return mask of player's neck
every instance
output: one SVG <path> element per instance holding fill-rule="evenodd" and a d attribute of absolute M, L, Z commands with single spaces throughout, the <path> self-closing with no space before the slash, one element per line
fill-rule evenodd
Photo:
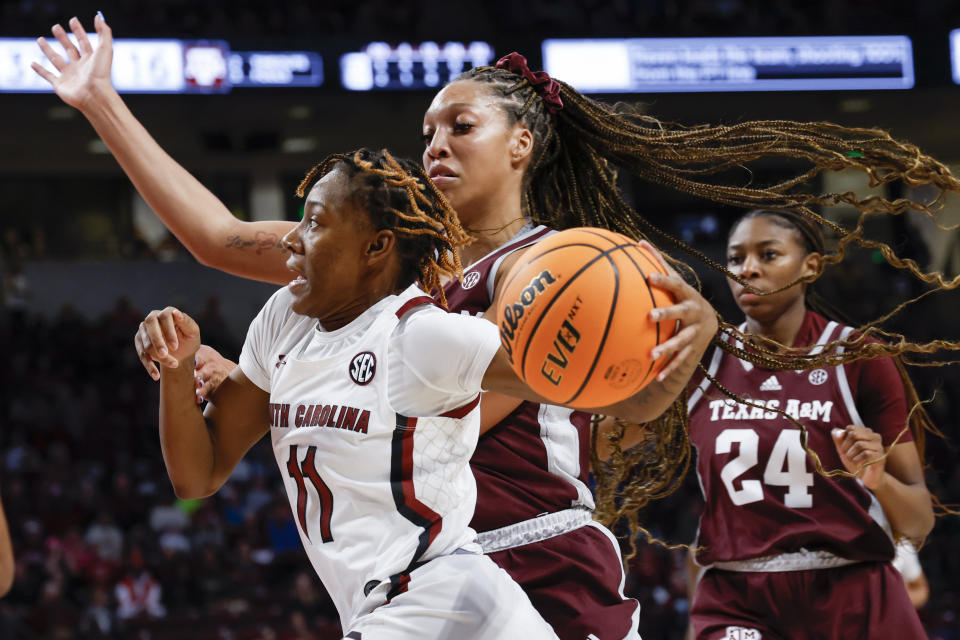
<path fill-rule="evenodd" d="M 766 322 L 747 316 L 747 333 L 761 336 L 774 340 L 780 344 L 788 346 L 792 346 L 807 314 L 803 296 L 795 299 L 786 310 L 771 321 Z"/>
<path fill-rule="evenodd" d="M 480 211 L 458 212 L 463 220 L 477 221 L 464 224 L 473 239 L 471 244 L 461 249 L 461 259 L 464 266 L 470 265 L 510 241 L 523 227 L 527 222 L 523 215 L 519 193 L 515 197 L 497 198 L 487 198 Z"/>

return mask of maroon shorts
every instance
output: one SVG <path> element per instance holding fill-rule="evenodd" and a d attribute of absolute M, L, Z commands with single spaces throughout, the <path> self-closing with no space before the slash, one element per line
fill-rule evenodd
<path fill-rule="evenodd" d="M 488 554 L 490 558 L 511 575 L 527 594 L 535 608 L 554 629 L 561 640 L 584 640 L 591 634 L 599 640 L 640 639 L 637 634 L 639 603 L 623 595 L 624 574 L 618 545 L 610 534 L 592 525 L 587 525 L 543 541 Z"/>
<path fill-rule="evenodd" d="M 857 563 L 839 568 L 784 572 L 735 572 L 712 569 L 705 573 L 698 584 L 691 612 L 691 622 L 697 639 L 716 640 L 865 640 L 879 638 L 910 640 L 927 638 L 918 616 L 909 599 L 901 575 L 888 563 Z"/>

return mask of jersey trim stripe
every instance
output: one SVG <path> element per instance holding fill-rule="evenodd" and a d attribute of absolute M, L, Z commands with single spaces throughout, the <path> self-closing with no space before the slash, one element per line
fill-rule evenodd
<path fill-rule="evenodd" d="M 688 400 L 687 411 L 691 412 L 708 388 L 711 383 L 711 379 L 705 376 L 701 383 L 693 392 Z M 723 351 L 719 346 L 714 349 L 707 373 L 710 377 L 715 376 L 719 368 L 723 355 Z"/>
<path fill-rule="evenodd" d="M 411 570 L 390 577 L 389 580 L 391 586 L 386 596 L 385 604 L 389 604 L 394 597 L 407 591 L 411 580 L 410 573 Z M 419 568 L 415 566 L 414 568 Z"/>
<path fill-rule="evenodd" d="M 496 276 L 503 261 L 511 254 L 516 251 L 527 247 L 535 243 L 544 236 L 554 234 L 554 230 L 544 226 L 539 226 L 534 228 L 485 257 L 490 257 L 499 254 L 490 269 L 485 285 L 489 301 L 494 299 Z"/>
<path fill-rule="evenodd" d="M 838 380 L 838 385 L 849 415 L 854 423 L 859 426 L 866 426 L 856 406 L 845 371 L 844 365 L 840 364 L 835 367 Z M 869 498 L 870 502 L 868 513 L 875 522 L 882 528 L 892 542 L 894 538 L 892 527 L 875 495 L 857 477 L 856 481 Z M 846 340 L 853 331 L 853 327 L 844 327 L 837 336 L 837 340 Z M 841 344 L 837 349 L 837 353 L 843 353 L 844 348 Z"/>
<path fill-rule="evenodd" d="M 618 594 L 623 602 L 632 602 L 636 605 L 631 616 L 631 623 L 630 628 L 625 636 L 623 636 L 623 640 L 641 640 L 638 632 L 639 622 L 640 605 L 639 601 L 634 598 L 627 597 L 624 592 L 626 573 L 623 569 L 623 560 L 619 543 L 610 531 L 600 523 L 592 521 L 587 526 L 593 527 L 600 531 L 607 539 L 610 543 L 620 561 L 621 573 L 621 577 L 618 590 Z"/>
<path fill-rule="evenodd" d="M 738 360 L 745 371 L 752 371 L 754 365 L 749 361 L 737 358 Z M 744 344 L 737 338 L 734 342 L 735 347 L 740 350 L 744 350 Z M 737 328 L 741 333 L 745 331 L 748 323 L 744 322 Z"/>
<path fill-rule="evenodd" d="M 482 395 L 478 393 L 476 397 L 470 402 L 459 408 L 443 413 L 440 417 L 460 419 L 469 414 L 479 403 Z"/>
<path fill-rule="evenodd" d="M 824 329 L 820 337 L 816 343 L 813 349 L 810 350 L 809 355 L 818 355 L 824 350 L 825 346 L 834 330 L 838 325 L 838 323 L 830 320 Z M 842 352 L 842 346 L 839 351 Z"/>
<path fill-rule="evenodd" d="M 405 303 L 395 312 L 398 319 L 402 319 L 405 314 L 417 307 L 426 304 L 431 304 L 436 305 L 437 303 L 432 297 L 424 295 L 412 298 Z"/>
<path fill-rule="evenodd" d="M 392 440 L 391 481 L 391 488 L 395 503 L 400 514 L 424 530 L 419 537 L 419 543 L 410 564 L 418 561 L 442 529 L 442 517 L 416 498 L 413 476 L 414 465 L 413 460 L 414 438 L 417 419 L 397 414 L 397 421 Z"/>
<path fill-rule="evenodd" d="M 838 378 L 838 385 L 843 399 L 849 414 L 857 426 L 865 426 L 862 418 L 855 404 L 843 364 L 834 367 Z M 852 327 L 845 327 L 837 338 L 840 340 L 845 340 L 853 330 Z M 842 345 L 837 348 L 837 353 L 843 353 L 844 348 Z"/>
<path fill-rule="evenodd" d="M 547 470 L 552 474 L 562 479 L 577 491 L 577 498 L 569 506 L 585 505 L 592 510 L 594 506 L 590 489 L 580 478 L 581 470 L 579 453 L 581 449 L 579 432 L 572 420 L 575 410 L 554 405 L 540 404 L 537 416 L 540 427 L 540 438 L 547 457 Z"/>

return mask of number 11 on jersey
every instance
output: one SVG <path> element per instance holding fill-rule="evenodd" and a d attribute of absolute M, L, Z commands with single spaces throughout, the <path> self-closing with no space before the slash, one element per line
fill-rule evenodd
<path fill-rule="evenodd" d="M 320 516 L 319 520 L 321 539 L 322 543 L 331 542 L 333 538 L 330 525 L 333 505 L 333 495 L 316 470 L 315 463 L 316 446 L 310 446 L 301 466 L 299 462 L 298 445 L 291 445 L 287 468 L 289 475 L 297 483 L 297 506 L 296 511 L 300 526 L 306 537 L 310 540 L 310 534 L 306 517 L 308 494 L 305 478 L 309 479 L 315 490 L 319 501 Z"/>

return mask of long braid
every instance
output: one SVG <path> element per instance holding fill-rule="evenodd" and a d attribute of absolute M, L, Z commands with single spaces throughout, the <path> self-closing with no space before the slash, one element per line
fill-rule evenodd
<path fill-rule="evenodd" d="M 439 294 L 442 305 L 447 306 L 442 284 L 443 278 L 458 275 L 463 271 L 458 249 L 471 241 L 446 198 L 433 184 L 418 163 L 404 158 L 394 158 L 387 150 L 375 151 L 361 149 L 351 153 L 331 155 L 310 170 L 295 191 L 301 198 L 314 179 L 321 178 L 339 165 L 345 166 L 351 176 L 364 176 L 364 205 L 377 229 L 392 229 L 397 235 L 397 244 L 401 257 L 401 276 L 404 282 L 417 281 L 426 292 Z"/>
<path fill-rule="evenodd" d="M 718 203 L 750 209 L 792 210 L 812 225 L 828 229 L 839 238 L 835 253 L 824 253 L 821 270 L 842 260 L 849 245 L 877 250 L 889 264 L 934 287 L 932 291 L 960 288 L 960 276 L 948 280 L 939 273 L 927 273 L 913 260 L 902 258 L 888 245 L 864 237 L 865 217 L 881 213 L 897 215 L 914 208 L 935 220 L 946 192 L 960 192 L 960 183 L 942 163 L 879 129 L 845 127 L 827 122 L 751 121 L 729 126 L 687 126 L 656 120 L 625 104 L 609 105 L 590 99 L 562 81 L 556 81 L 563 109 L 550 109 L 526 74 L 494 67 L 476 67 L 457 78 L 484 83 L 500 101 L 510 125 L 520 122 L 534 134 L 533 158 L 524 177 L 522 202 L 525 215 L 535 222 L 562 229 L 578 226 L 599 226 L 683 252 L 744 285 L 749 292 L 764 294 L 711 258 L 648 221 L 624 200 L 616 183 L 618 170 L 625 170 L 643 180 Z M 689 465 L 689 444 L 679 450 L 646 446 L 616 455 L 613 464 L 594 466 L 598 476 L 596 519 L 610 524 L 624 517 L 633 532 L 641 530 L 635 511 L 652 497 L 665 495 L 679 484 L 674 471 Z M 773 369 L 795 369 L 838 364 L 866 357 L 960 351 L 960 342 L 935 340 L 920 344 L 875 326 L 926 294 L 904 302 L 879 320 L 863 326 L 849 339 L 828 344 L 819 354 L 799 353 L 772 343 L 747 350 L 737 348 L 722 335 L 745 338 L 734 326 L 720 318 L 720 331 L 714 342 L 745 360 Z M 899 181 L 909 186 L 934 185 L 940 194 L 930 202 L 872 196 L 861 198 L 852 192 L 822 193 L 807 191 L 822 172 L 849 169 L 865 172 L 872 187 Z M 686 409 L 679 399 L 672 409 L 650 424 L 642 425 L 654 439 L 674 443 L 681 432 L 686 443 Z M 793 175 L 772 184 L 756 184 L 749 164 L 763 159 L 788 159 L 799 164 Z M 852 206 L 861 213 L 856 226 L 851 230 L 816 213 L 812 207 L 828 207 L 840 204 Z M 681 261 L 667 256 L 674 266 L 696 281 L 692 268 Z M 629 475 L 648 468 L 660 473 L 662 479 Z M 737 170 L 746 174 L 745 184 L 735 184 Z M 619 439 L 615 434 L 611 445 L 619 452 Z"/>

